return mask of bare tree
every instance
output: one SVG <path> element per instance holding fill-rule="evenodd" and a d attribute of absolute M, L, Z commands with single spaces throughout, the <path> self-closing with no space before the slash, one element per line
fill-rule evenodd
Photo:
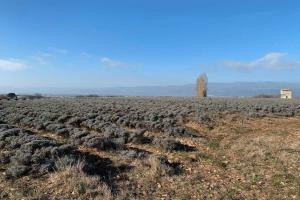
<path fill-rule="evenodd" d="M 207 84 L 208 80 L 206 74 L 204 74 L 206 73 L 202 74 L 197 78 L 196 87 L 196 96 L 203 97 L 207 97 Z"/>

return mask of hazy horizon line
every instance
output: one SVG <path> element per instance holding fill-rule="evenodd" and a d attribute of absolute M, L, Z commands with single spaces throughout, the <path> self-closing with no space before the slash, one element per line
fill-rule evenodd
<path fill-rule="evenodd" d="M 188 83 L 184 84 L 179 84 L 153 85 L 146 85 L 120 86 L 82 86 L 84 87 L 76 86 L 3 86 L 5 85 L 1 86 L 0 84 L 0 88 L 13 88 L 22 89 L 22 88 L 26 89 L 33 88 L 31 89 L 38 88 L 48 88 L 67 89 L 92 89 L 111 88 L 123 88 L 146 87 L 167 87 L 178 86 L 195 85 L 195 83 Z M 299 82 L 293 81 L 294 82 L 286 81 L 232 81 L 230 82 L 224 81 L 222 82 L 208 82 L 208 84 L 226 84 L 245 83 L 275 83 L 294 84 L 300 84 L 300 80 Z"/>

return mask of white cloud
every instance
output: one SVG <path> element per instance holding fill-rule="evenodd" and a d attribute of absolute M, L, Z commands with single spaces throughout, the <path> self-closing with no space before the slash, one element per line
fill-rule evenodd
<path fill-rule="evenodd" d="M 45 52 L 42 52 L 40 51 L 36 54 L 39 56 L 47 58 L 53 57 L 53 55 L 49 53 Z"/>
<path fill-rule="evenodd" d="M 39 56 L 32 56 L 33 59 L 37 62 L 42 65 L 44 65 L 48 64 L 48 60 L 43 57 Z"/>
<path fill-rule="evenodd" d="M 16 59 L 0 59 L 0 70 L 7 71 L 17 71 L 25 69 L 27 67 L 26 63 L 22 60 Z"/>
<path fill-rule="evenodd" d="M 292 69 L 300 66 L 300 61 L 291 61 L 284 59 L 288 54 L 289 53 L 274 52 L 270 52 L 264 56 L 255 60 L 249 62 L 237 61 L 225 61 L 222 63 L 226 66 L 239 69 L 248 69 L 248 70 L 256 68 L 278 69 Z"/>
<path fill-rule="evenodd" d="M 81 56 L 89 58 L 92 58 L 94 56 L 92 54 L 85 52 L 81 52 Z"/>
<path fill-rule="evenodd" d="M 110 58 L 106 57 L 102 57 L 101 60 L 100 60 L 103 65 L 107 67 L 126 67 L 127 65 L 127 64 L 120 61 L 114 60 Z"/>
<path fill-rule="evenodd" d="M 48 49 L 53 52 L 56 53 L 60 54 L 64 54 L 68 53 L 68 50 L 66 49 L 51 47 L 48 48 Z"/>
<path fill-rule="evenodd" d="M 44 52 L 38 52 L 36 55 L 32 56 L 29 57 L 31 58 L 39 64 L 44 65 L 48 64 L 50 59 L 54 57 L 52 54 Z"/>

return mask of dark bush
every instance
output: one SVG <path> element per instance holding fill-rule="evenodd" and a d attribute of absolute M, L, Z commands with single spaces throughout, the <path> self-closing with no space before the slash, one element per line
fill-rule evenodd
<path fill-rule="evenodd" d="M 193 151 L 196 149 L 187 145 L 182 144 L 174 139 L 169 138 L 167 139 L 155 138 L 152 143 L 159 146 L 166 151 Z"/>
<path fill-rule="evenodd" d="M 29 166 L 21 165 L 13 165 L 6 170 L 6 174 L 7 178 L 17 178 L 27 174 L 30 171 L 30 167 Z"/>
<path fill-rule="evenodd" d="M 16 100 L 17 99 L 17 95 L 14 93 L 8 93 L 7 96 L 8 99 L 12 99 Z"/>
<path fill-rule="evenodd" d="M 112 139 L 108 138 L 102 138 L 97 137 L 93 138 L 90 138 L 88 141 L 84 142 L 84 145 L 89 146 L 87 147 L 95 148 L 99 150 L 113 150 L 120 149 L 122 146 L 118 143 Z"/>

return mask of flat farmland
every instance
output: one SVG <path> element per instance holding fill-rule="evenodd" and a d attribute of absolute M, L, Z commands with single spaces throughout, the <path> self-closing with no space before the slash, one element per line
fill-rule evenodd
<path fill-rule="evenodd" d="M 0 199 L 148 199 L 300 199 L 300 100 L 263 99 L 246 98 L 239 99 L 225 98 L 161 97 L 59 97 L 28 100 L 0 100 Z"/>

